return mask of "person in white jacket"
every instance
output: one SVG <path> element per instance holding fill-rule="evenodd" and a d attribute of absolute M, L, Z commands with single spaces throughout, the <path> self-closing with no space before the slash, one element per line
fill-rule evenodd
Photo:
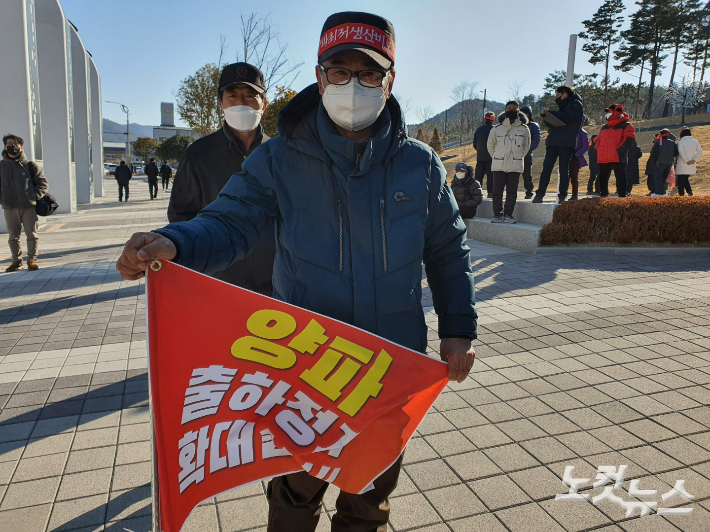
<path fill-rule="evenodd" d="M 687 190 L 689 197 L 693 195 L 689 180 L 690 175 L 695 175 L 697 171 L 697 163 L 700 159 L 702 155 L 702 150 L 698 141 L 693 138 L 689 128 L 683 127 L 680 133 L 680 139 L 677 145 L 678 153 L 676 168 L 676 184 L 679 195 L 683 196 Z"/>
<path fill-rule="evenodd" d="M 489 136 L 487 146 L 492 159 L 493 188 L 492 199 L 494 217 L 491 223 L 516 223 L 513 212 L 517 199 L 517 194 L 520 176 L 524 169 L 524 158 L 529 151 L 531 140 L 530 132 L 527 126 L 528 120 L 526 116 L 519 111 L 519 104 L 516 100 L 506 103 L 506 111 L 498 116 L 498 123 L 491 132 Z M 503 206 L 502 195 L 504 188 L 506 192 L 505 205 Z"/>

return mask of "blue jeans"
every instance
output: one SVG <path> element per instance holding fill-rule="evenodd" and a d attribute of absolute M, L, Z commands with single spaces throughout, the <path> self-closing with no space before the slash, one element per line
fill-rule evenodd
<path fill-rule="evenodd" d="M 575 148 L 551 147 L 547 147 L 542 172 L 540 176 L 539 185 L 536 194 L 544 196 L 548 187 L 553 169 L 559 157 L 559 181 L 560 179 L 559 194 L 562 197 L 566 197 L 569 186 L 569 173 L 570 163 L 575 152 Z"/>

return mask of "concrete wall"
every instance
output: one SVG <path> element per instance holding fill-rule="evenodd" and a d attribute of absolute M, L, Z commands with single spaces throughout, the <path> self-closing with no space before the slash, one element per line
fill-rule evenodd
<path fill-rule="evenodd" d="M 104 195 L 103 184 L 103 162 L 104 158 L 103 151 L 102 120 L 102 106 L 100 78 L 97 68 L 92 58 L 89 56 L 88 61 L 90 69 L 91 109 L 91 130 L 93 165 L 93 175 L 94 197 L 101 197 Z"/>
<path fill-rule="evenodd" d="M 73 159 L 72 132 L 72 106 L 70 100 L 71 72 L 69 55 L 71 52 L 69 44 L 68 24 L 58 0 L 42 0 L 37 5 L 37 24 L 39 68 L 40 72 L 39 84 L 43 102 L 42 115 L 42 131 L 44 166 L 45 174 L 49 182 L 50 193 L 55 196 L 59 205 L 58 213 L 76 212 L 76 179 Z"/>
<path fill-rule="evenodd" d="M 70 24 L 72 69 L 72 77 L 74 120 L 74 139 L 75 151 L 77 203 L 90 203 L 93 199 L 93 173 L 91 157 L 91 133 L 90 90 L 87 65 L 87 54 L 82 42 L 75 28 Z"/>

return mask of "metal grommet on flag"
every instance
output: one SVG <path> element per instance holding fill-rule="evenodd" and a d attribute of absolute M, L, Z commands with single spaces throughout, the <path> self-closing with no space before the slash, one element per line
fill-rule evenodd
<path fill-rule="evenodd" d="M 159 260 L 153 260 L 150 265 L 151 270 L 156 272 L 161 270 L 162 268 L 162 262 Z"/>

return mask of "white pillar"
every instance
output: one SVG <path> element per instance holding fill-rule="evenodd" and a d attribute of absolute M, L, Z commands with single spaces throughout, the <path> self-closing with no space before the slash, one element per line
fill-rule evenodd
<path fill-rule="evenodd" d="M 95 197 L 102 197 L 104 194 L 103 187 L 104 164 L 102 127 L 102 106 L 100 78 L 97 68 L 93 59 L 89 56 L 91 99 L 91 131 L 93 162 L 93 177 L 94 193 Z"/>
<path fill-rule="evenodd" d="M 90 94 L 89 81 L 87 75 L 87 54 L 82 42 L 75 28 L 70 23 L 72 68 L 73 103 L 74 113 L 74 136 L 76 171 L 77 204 L 90 203 L 93 199 L 93 172 L 91 166 L 91 154 L 90 107 L 89 100 Z"/>
<path fill-rule="evenodd" d="M 37 4 L 38 49 L 39 65 L 39 86 L 44 104 L 42 112 L 44 171 L 49 183 L 50 193 L 55 196 L 59 205 L 57 213 L 70 213 L 76 211 L 76 182 L 72 138 L 71 67 L 71 52 L 69 27 L 58 0 L 43 0 Z"/>
<path fill-rule="evenodd" d="M 570 87 L 574 87 L 574 74 L 575 62 L 577 39 L 577 35 L 575 34 L 570 35 L 568 54 L 568 59 L 566 75 L 566 84 L 570 86 Z"/>
<path fill-rule="evenodd" d="M 0 64 L 0 94 L 4 103 L 0 107 L 0 118 L 1 134 L 12 133 L 23 138 L 25 155 L 42 166 L 42 146 L 40 100 L 38 81 L 36 32 L 35 23 L 35 0 L 3 0 L 0 12 Z M 4 216 L 0 220 L 0 232 L 6 232 Z"/>

